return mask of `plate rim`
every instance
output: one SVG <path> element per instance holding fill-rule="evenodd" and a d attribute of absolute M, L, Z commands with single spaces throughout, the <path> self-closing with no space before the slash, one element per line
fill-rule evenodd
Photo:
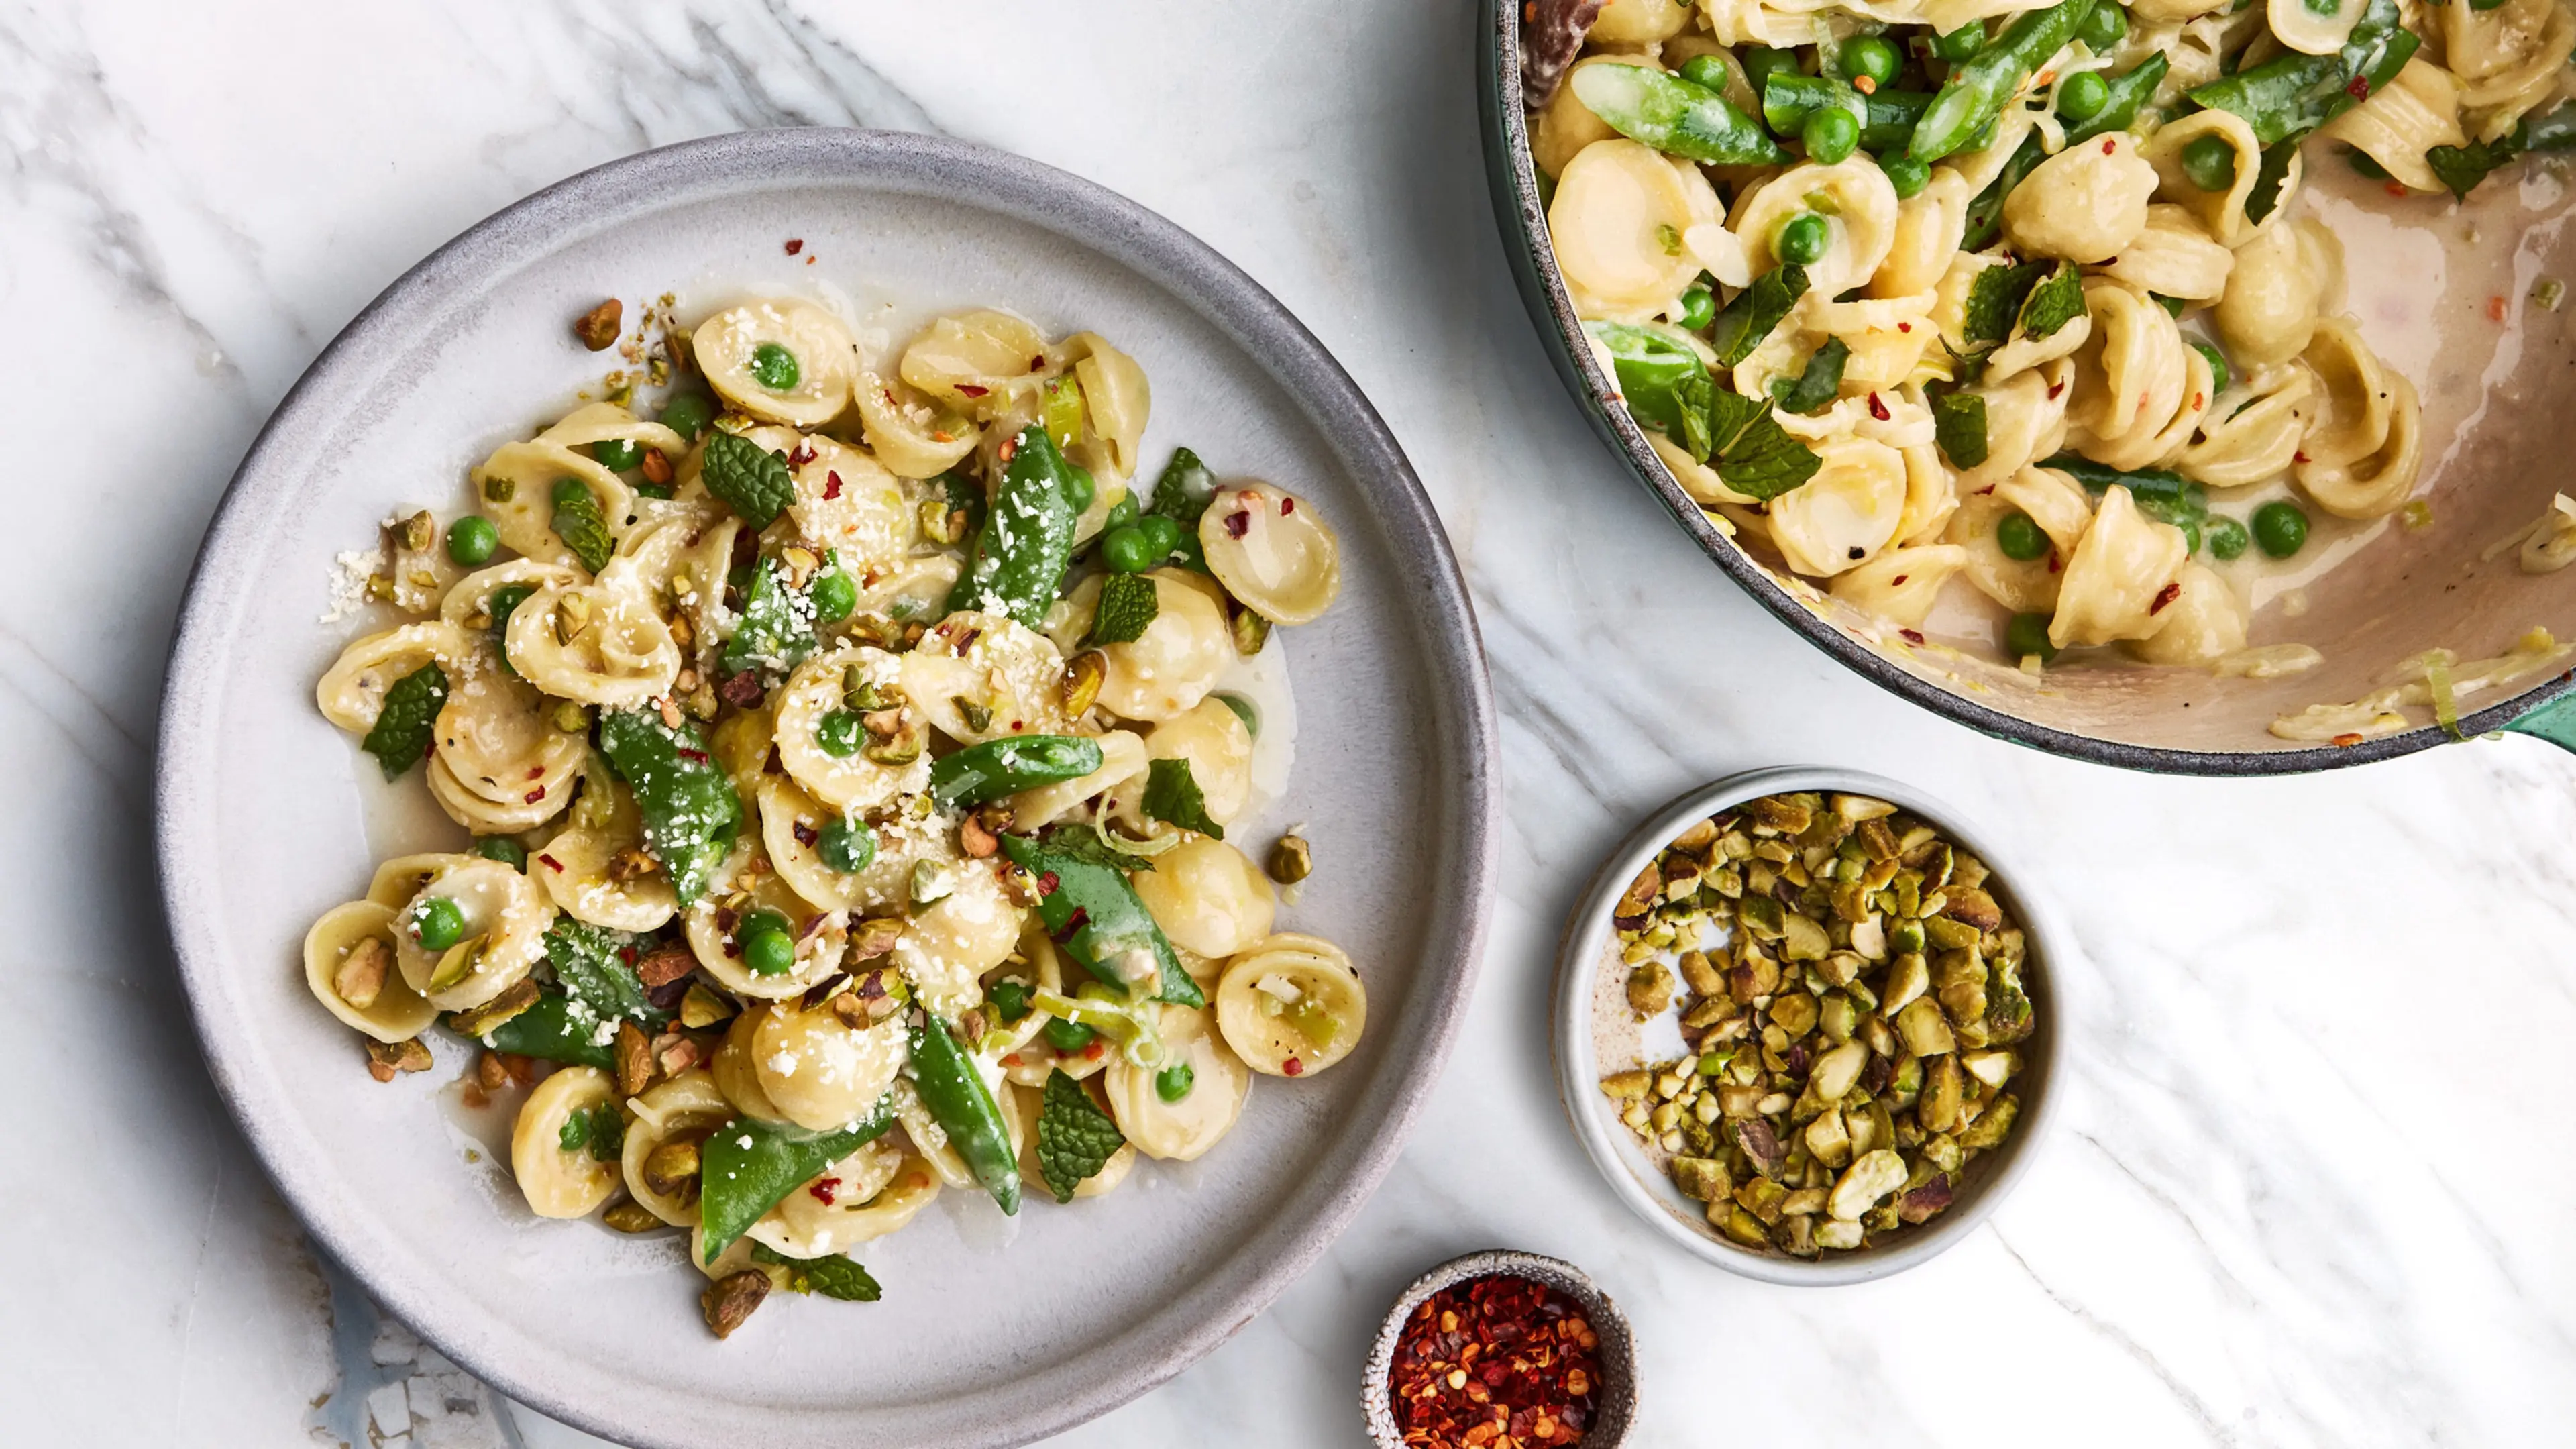
<path fill-rule="evenodd" d="M 414 263 L 352 317 L 279 399 L 219 497 L 191 565 L 165 666 L 154 762 L 154 871 L 190 1022 L 218 1098 L 312 1241 L 361 1280 L 382 1306 L 484 1382 L 539 1412 L 620 1442 L 644 1445 L 698 1443 L 712 1425 L 779 1443 L 846 1442 L 845 1410 L 783 1407 L 749 1415 L 721 1400 L 707 1422 L 634 1422 L 615 1404 L 572 1401 L 489 1339 L 509 1321 L 436 1296 L 437 1280 L 388 1279 L 368 1257 L 367 1233 L 333 1218 L 348 1179 L 297 1155 L 273 1101 L 252 1084 L 265 1056 L 228 1032 L 247 1013 L 230 986 L 231 955 L 187 923 L 215 888 L 211 864 L 190 848 L 212 826 L 219 772 L 189 767 L 218 756 L 208 719 L 234 676 L 215 646 L 231 637 L 243 604 L 239 589 L 217 591 L 230 561 L 258 545 L 252 513 L 315 434 L 334 425 L 331 393 L 406 343 L 409 314 L 617 224 L 676 203 L 819 174 L 872 189 L 955 195 L 962 180 L 971 206 L 1065 238 L 1127 270 L 1213 327 L 1291 397 L 1337 467 L 1365 488 L 1420 613 L 1435 737 L 1449 744 L 1458 788 L 1445 803 L 1446 861 L 1417 964 L 1424 986 L 1403 1017 L 1415 1064 L 1392 1079 L 1376 1130 L 1354 1146 L 1346 1177 L 1300 1220 L 1275 1212 L 1265 1248 L 1182 1329 L 1156 1329 L 1173 1310 L 1162 1308 L 1066 1364 L 1108 1359 L 1110 1372 L 1006 1422 L 959 1414 L 954 1445 L 1022 1444 L 1110 1412 L 1180 1373 L 1261 1313 L 1347 1230 L 1403 1151 L 1461 1031 L 1479 974 L 1496 870 L 1500 798 L 1498 729 L 1475 607 L 1442 521 L 1392 431 L 1334 356 L 1276 297 L 1194 234 L 1116 191 L 1026 157 L 950 137 L 850 128 L 800 127 L 726 133 L 636 152 L 569 175 L 489 214 Z"/>
<path fill-rule="evenodd" d="M 1519 4 L 1482 0 L 1483 20 L 1477 67 L 1479 128 L 1491 203 L 1514 284 L 1556 374 L 1599 437 L 1708 558 L 1760 605 L 1827 656 L 1907 702 L 1982 734 L 2062 757 L 2150 773 L 2195 776 L 2268 776 L 2316 773 L 2389 759 L 2499 731 L 2576 686 L 2576 669 L 2545 675 L 2525 688 L 2458 719 L 2456 736 L 2433 723 L 2344 745 L 2317 743 L 2277 750 L 2197 750 L 2145 745 L 2058 728 L 1991 708 L 1907 670 L 1819 617 L 1707 519 L 1655 454 L 1627 410 L 1608 403 L 1618 393 L 1587 349 L 1574 347 L 1568 334 L 1574 305 L 1550 248 L 1539 243 L 1546 233 L 1522 97 Z"/>

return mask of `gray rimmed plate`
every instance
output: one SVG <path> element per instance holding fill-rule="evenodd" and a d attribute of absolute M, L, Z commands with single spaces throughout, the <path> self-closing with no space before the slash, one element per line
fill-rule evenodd
<path fill-rule="evenodd" d="M 1340 366 L 1273 298 L 1203 244 L 1135 203 L 1044 166 L 961 142 L 902 134 L 803 129 L 729 136 L 647 152 L 571 178 L 481 222 L 396 281 L 321 354 L 252 446 L 218 512 L 196 564 L 170 665 L 159 755 L 157 852 L 183 980 L 214 1080 L 282 1191 L 316 1237 L 387 1306 L 466 1368 L 543 1411 L 633 1445 L 993 1445 L 1024 1442 L 1101 1413 L 1179 1371 L 1261 1311 L 1344 1228 L 1394 1158 L 1462 1018 L 1490 887 L 1495 796 L 1493 712 L 1470 607 L 1435 513 L 1392 437 Z M 1282 922 L 1348 946 L 1372 992 L 1371 1033 L 1351 1059 L 1308 1084 L 1259 1083 L 1237 1132 L 1200 1163 L 1151 1165 L 1115 1194 L 1066 1209 L 1035 1201 L 1013 1221 L 958 1193 L 862 1256 L 886 1288 L 880 1304 L 778 1300 L 726 1343 L 707 1335 L 679 1242 L 537 1220 L 449 1106 L 459 1057 L 385 1087 L 368 1080 L 356 1039 L 306 996 L 296 952 L 317 914 L 362 892 L 374 861 L 405 840 L 372 764 L 315 713 L 313 684 L 357 626 L 320 624 L 337 552 L 366 546 L 394 506 L 459 507 L 468 465 L 568 407 L 604 364 L 571 341 L 567 323 L 603 296 L 696 298 L 840 286 L 859 318 L 897 329 L 942 308 L 1003 305 L 1054 333 L 1096 328 L 1138 358 L 1157 387 L 1148 458 L 1186 442 L 1225 474 L 1261 475 L 1317 502 L 1343 538 L 1345 592 L 1325 619 L 1281 635 L 1299 691 L 1293 793 L 1248 835 L 1306 821 L 1317 870 Z"/>

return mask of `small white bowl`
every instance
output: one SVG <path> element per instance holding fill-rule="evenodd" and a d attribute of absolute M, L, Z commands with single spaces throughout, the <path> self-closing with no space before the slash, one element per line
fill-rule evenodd
<path fill-rule="evenodd" d="M 1450 1260 L 1422 1274 L 1397 1298 L 1383 1322 L 1363 1372 L 1363 1407 L 1372 1440 L 1381 1449 L 1406 1449 L 1393 1409 L 1389 1385 L 1395 1352 L 1406 1323 L 1425 1300 L 1450 1286 L 1489 1276 L 1517 1276 L 1556 1290 L 1580 1305 L 1599 1342 L 1595 1351 L 1602 1376 L 1592 1421 L 1578 1442 L 1578 1449 L 1616 1449 L 1627 1441 L 1634 1416 L 1637 1388 L 1634 1343 L 1625 1313 L 1580 1269 L 1562 1260 L 1519 1251 L 1488 1250 Z"/>
<path fill-rule="evenodd" d="M 1615 1194 L 1658 1232 L 1699 1258 L 1744 1276 L 1783 1285 L 1828 1286 L 1875 1280 L 1927 1261 L 1972 1231 L 2029 1168 L 2052 1120 L 2060 999 L 2054 967 L 2066 938 L 2046 904 L 2022 887 L 2026 878 L 1954 809 L 1917 789 L 1862 772 L 1820 768 L 1780 768 L 1737 775 L 1690 791 L 1654 814 L 1605 860 L 1575 909 L 1560 945 L 1555 1001 L 1554 1048 L 1560 1094 L 1577 1136 Z M 2036 1012 L 2036 1030 L 2017 1047 L 2024 1064 L 2013 1085 L 2021 1110 L 2009 1138 L 1971 1164 L 1952 1207 L 1880 1245 L 1807 1259 L 1737 1245 L 1706 1222 L 1704 1205 L 1689 1198 L 1649 1159 L 1601 1089 L 1595 1016 L 1598 1002 L 1624 1003 L 1624 968 L 1615 956 L 1614 907 L 1626 888 L 1663 847 L 1693 823 L 1760 796 L 1803 791 L 1858 793 L 1886 800 L 1932 825 L 1983 860 L 1993 872 L 1985 886 L 2024 929 L 2029 947 L 2023 976 Z"/>

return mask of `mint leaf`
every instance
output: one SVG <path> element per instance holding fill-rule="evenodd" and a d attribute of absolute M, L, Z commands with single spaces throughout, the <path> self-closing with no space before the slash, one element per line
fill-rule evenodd
<path fill-rule="evenodd" d="M 560 1149 L 567 1152 L 579 1150 L 587 1146 L 590 1136 L 590 1111 L 585 1107 L 568 1113 L 559 1131 L 558 1140 Z"/>
<path fill-rule="evenodd" d="M 1217 486 L 1215 475 L 1191 449 L 1178 447 L 1158 477 L 1152 492 L 1150 511 L 1171 518 L 1193 529 L 1206 508 Z"/>
<path fill-rule="evenodd" d="M 2000 345 L 2009 337 L 2015 318 L 2022 312 L 2024 301 L 2048 267 L 2044 262 L 1988 267 L 1976 274 L 1962 314 L 1962 336 L 1973 351 Z"/>
<path fill-rule="evenodd" d="M 1113 1119 L 1094 1104 L 1080 1084 L 1059 1068 L 1051 1072 L 1044 1093 L 1038 1128 L 1039 1163 L 1044 1180 L 1058 1203 L 1069 1203 L 1081 1182 L 1097 1174 L 1126 1141 Z"/>
<path fill-rule="evenodd" d="M 709 433 L 702 462 L 702 479 L 709 492 L 725 503 L 756 530 L 768 527 L 793 497 L 793 484 L 785 453 L 768 451 L 741 435 L 718 431 Z"/>
<path fill-rule="evenodd" d="M 1737 492 L 1766 502 L 1805 484 L 1821 466 L 1821 461 L 1810 448 L 1783 430 L 1767 408 L 1750 422 L 1720 456 L 1717 467 L 1721 480 Z"/>
<path fill-rule="evenodd" d="M 1763 401 L 1730 391 L 1714 390 L 1709 402 L 1709 427 L 1713 453 L 1723 453 L 1735 445 L 1752 423 L 1766 414 L 1769 408 Z"/>
<path fill-rule="evenodd" d="M 720 665 L 728 677 L 747 669 L 758 669 L 765 681 L 774 683 L 806 658 L 816 646 L 813 605 L 803 592 L 790 588 L 777 561 L 764 558 L 755 563 L 752 577 L 745 589 L 742 613 L 722 651 Z"/>
<path fill-rule="evenodd" d="M 2273 212 L 2282 198 L 2289 165 L 2297 156 L 2301 137 L 2276 144 L 2265 150 L 2245 204 L 2246 216 L 2258 224 Z"/>
<path fill-rule="evenodd" d="M 552 488 L 552 530 L 583 566 L 596 575 L 614 553 L 614 541 L 599 505 L 587 486 L 572 477 L 557 479 Z"/>
<path fill-rule="evenodd" d="M 534 1004 L 488 1030 L 479 1040 L 502 1052 L 614 1071 L 614 1061 L 609 1049 L 593 1042 L 597 1019 L 585 1009 L 577 1014 L 565 992 L 546 989 Z M 444 1020 L 451 1030 L 458 1030 L 459 1013 L 450 1013 Z"/>
<path fill-rule="evenodd" d="M 1098 644 L 1128 643 L 1139 639 L 1159 614 L 1158 587 L 1151 579 L 1136 574 L 1110 573 L 1104 579 L 1090 635 L 1090 642 Z"/>
<path fill-rule="evenodd" d="M 755 1262 L 785 1268 L 789 1290 L 801 1294 L 818 1294 L 842 1301 L 876 1302 L 881 1298 L 881 1287 L 863 1266 L 844 1256 L 833 1255 L 812 1259 L 795 1259 L 775 1252 L 763 1244 L 754 1243 L 751 1256 Z"/>
<path fill-rule="evenodd" d="M 2025 335 L 2036 338 L 2049 337 L 2086 312 L 2081 273 L 2072 262 L 2060 262 L 2055 271 L 2031 290 L 2019 313 L 2019 325 Z"/>
<path fill-rule="evenodd" d="M 1943 454 L 1954 467 L 1965 469 L 1982 465 L 1990 455 L 1986 400 L 1974 394 L 1945 390 L 1933 393 L 1928 399 L 1936 430 L 1936 443 Z"/>
<path fill-rule="evenodd" d="M 598 723 L 599 744 L 619 776 L 629 783 L 643 821 L 644 844 L 672 880 L 679 904 L 686 906 L 700 898 L 733 843 L 744 817 L 741 801 L 728 777 L 712 762 L 697 724 L 684 718 L 677 729 L 665 725 L 657 713 L 647 709 L 602 711 Z"/>
<path fill-rule="evenodd" d="M 508 623 L 516 608 L 536 591 L 536 586 L 524 583 L 511 583 L 498 586 L 487 596 L 486 606 L 491 618 L 489 637 L 505 671 L 515 677 L 517 671 L 509 661 L 506 644 Z"/>
<path fill-rule="evenodd" d="M 1765 340 L 1808 288 L 1808 278 L 1802 266 L 1785 264 L 1759 278 L 1722 308 L 1714 320 L 1712 336 L 1720 367 L 1731 368 L 1743 362 Z"/>
<path fill-rule="evenodd" d="M 446 702 L 449 682 L 439 665 L 430 662 L 395 682 L 387 691 L 377 718 L 362 741 L 361 748 L 376 758 L 386 780 L 396 779 L 428 754 L 433 740 L 435 720 Z"/>
<path fill-rule="evenodd" d="M 1153 759 L 1142 804 L 1145 815 L 1221 841 L 1224 836 L 1223 828 L 1206 814 L 1202 792 L 1187 758 Z"/>
<path fill-rule="evenodd" d="M 558 915 L 541 938 L 547 958 L 564 990 L 602 1022 L 629 1017 L 655 1026 L 668 1017 L 652 1008 L 634 970 L 622 957 L 634 949 L 635 938 L 629 934 L 585 923 L 567 915 Z"/>
<path fill-rule="evenodd" d="M 1848 343 L 1837 337 L 1830 338 L 1812 354 L 1800 376 L 1793 382 L 1787 379 L 1774 379 L 1771 391 L 1782 410 L 1802 416 L 1816 414 L 1832 403 L 1837 395 L 1849 353 Z"/>

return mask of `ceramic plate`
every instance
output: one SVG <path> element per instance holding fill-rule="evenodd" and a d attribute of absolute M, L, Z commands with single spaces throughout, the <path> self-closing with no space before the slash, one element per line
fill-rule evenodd
<path fill-rule="evenodd" d="M 574 177 L 479 224 L 398 280 L 323 352 L 250 450 L 204 541 L 174 647 L 160 737 L 157 846 L 181 970 L 215 1082 L 309 1229 L 388 1307 L 466 1368 L 540 1410 L 633 1445 L 991 1445 L 1024 1442 L 1103 1412 L 1177 1372 L 1260 1312 L 1347 1224 L 1392 1160 L 1449 1047 L 1468 992 L 1492 870 L 1494 724 L 1474 623 L 1438 521 L 1397 445 L 1346 374 L 1273 298 L 1187 233 L 1112 193 L 1033 163 L 956 142 L 895 134 L 808 130 L 731 136 L 650 152 Z M 1068 1209 L 1036 1203 L 1012 1221 L 958 1192 L 864 1257 L 886 1290 L 878 1305 L 780 1299 L 726 1343 L 706 1333 L 679 1238 L 536 1220 L 449 1107 L 463 1053 L 445 1043 L 438 1070 L 379 1086 L 365 1074 L 358 1039 L 308 998 L 297 965 L 301 937 L 320 911 L 361 894 L 374 860 L 402 841 L 372 764 L 315 712 L 313 684 L 357 626 L 321 624 L 336 553 L 366 547 L 396 505 L 456 508 L 468 465 L 568 408 L 604 365 L 570 338 L 568 322 L 606 295 L 716 305 L 748 290 L 812 292 L 828 286 L 894 335 L 941 308 L 1007 306 L 1055 335 L 1093 327 L 1139 358 L 1156 388 L 1148 466 L 1185 442 L 1225 474 L 1261 475 L 1319 503 L 1343 538 L 1345 591 L 1318 623 L 1282 633 L 1299 713 L 1293 794 L 1246 833 L 1256 841 L 1303 820 L 1317 871 L 1281 924 L 1337 938 L 1360 963 L 1372 996 L 1371 1031 L 1352 1058 L 1310 1084 L 1260 1083 L 1234 1136 L 1197 1164 L 1151 1164 L 1114 1196 Z"/>

